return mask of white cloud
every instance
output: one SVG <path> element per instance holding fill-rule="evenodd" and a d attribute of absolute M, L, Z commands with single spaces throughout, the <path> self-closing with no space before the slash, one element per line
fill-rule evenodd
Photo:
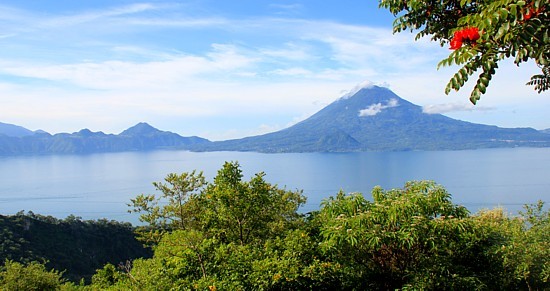
<path fill-rule="evenodd" d="M 210 17 L 198 18 L 194 17 L 174 18 L 138 18 L 136 17 L 132 18 L 123 20 L 123 25 L 139 26 L 143 27 L 144 26 L 156 27 L 161 28 L 161 27 L 182 28 L 196 28 L 217 27 L 217 28 L 234 26 L 233 25 L 232 21 L 221 17 Z"/>
<path fill-rule="evenodd" d="M 282 69 L 278 69 L 270 72 L 273 73 L 271 74 L 286 76 L 311 76 L 312 74 L 312 72 L 303 68 L 299 68 L 295 67 L 297 68 Z"/>
<path fill-rule="evenodd" d="M 278 59 L 297 61 L 304 61 L 311 60 L 313 57 L 310 51 L 311 47 L 304 45 L 298 45 L 294 43 L 287 43 L 281 48 L 264 48 L 259 50 L 259 53 L 264 56 L 271 57 Z"/>
<path fill-rule="evenodd" d="M 381 112 L 385 109 L 399 106 L 398 101 L 399 100 L 391 98 L 384 106 L 382 103 L 379 103 L 373 104 L 366 108 L 359 111 L 359 116 L 361 117 L 370 116 L 374 116 Z"/>
<path fill-rule="evenodd" d="M 5 22 L 13 21 L 14 22 L 18 22 L 23 21 L 29 19 L 29 13 L 19 9 L 0 4 L 0 19 L 1 19 Z"/>
<path fill-rule="evenodd" d="M 316 21 L 318 22 L 304 22 L 299 30 L 308 38 L 328 45 L 331 50 L 331 58 L 336 61 L 346 66 L 374 68 L 379 73 L 395 72 L 396 68 L 401 72 L 422 68 L 428 62 L 433 62 L 437 65 L 437 61 L 445 56 L 438 45 L 421 40 L 417 42 L 413 41 L 414 36 L 405 33 L 401 34 L 393 34 L 390 28 L 376 28 L 358 25 L 348 25 L 330 22 Z M 422 52 L 420 48 L 427 50 Z"/>
<path fill-rule="evenodd" d="M 393 98 L 389 100 L 386 106 L 386 108 L 397 107 L 398 105 L 398 100 Z"/>
<path fill-rule="evenodd" d="M 0 39 L 4 39 L 16 36 L 17 35 L 12 33 L 10 34 L 0 34 Z"/>
<path fill-rule="evenodd" d="M 144 12 L 146 11 L 160 9 L 156 6 L 148 3 L 138 3 L 136 4 L 131 4 L 126 6 L 122 6 L 100 11 L 96 11 L 68 16 L 54 17 L 51 18 L 46 21 L 42 22 L 42 26 L 64 26 L 70 26 L 88 22 L 97 21 L 106 18 L 132 14 Z"/>
<path fill-rule="evenodd" d="M 302 9 L 304 5 L 296 3 L 294 4 L 269 4 L 269 7 L 278 9 L 289 10 L 293 10 Z"/>
<path fill-rule="evenodd" d="M 431 114 L 440 114 L 452 112 L 465 111 L 470 111 L 479 110 L 483 111 L 494 110 L 490 107 L 479 106 L 475 106 L 471 103 L 457 102 L 452 103 L 436 104 L 423 106 L 422 109 L 424 113 Z"/>
<path fill-rule="evenodd" d="M 359 115 L 360 117 L 369 116 L 374 116 L 381 112 L 383 108 L 383 105 L 380 103 L 376 103 L 378 104 L 373 104 L 366 108 L 359 111 Z"/>
<path fill-rule="evenodd" d="M 348 98 L 354 95 L 362 89 L 370 88 L 374 86 L 375 84 L 372 82 L 368 80 L 365 80 L 355 86 L 350 90 L 344 94 L 341 98 L 344 99 Z"/>
<path fill-rule="evenodd" d="M 78 86 L 89 89 L 104 90 L 140 89 L 145 90 L 162 90 L 169 86 L 177 86 L 178 84 L 190 82 L 194 78 L 201 78 L 206 75 L 215 75 L 242 74 L 243 70 L 253 65 L 257 60 L 241 53 L 232 45 L 213 44 L 211 51 L 205 56 L 181 55 L 173 55 L 161 60 L 151 60 L 143 62 L 120 61 L 116 60 L 99 62 L 92 61 L 79 63 L 54 65 L 31 62 L 1 61 L 0 72 L 16 76 L 40 79 Z M 251 75 L 244 71 L 244 76 Z"/>
<path fill-rule="evenodd" d="M 260 60 L 245 53 L 241 53 L 238 47 L 233 45 L 221 44 L 212 44 L 213 52 L 208 53 L 207 55 L 211 60 L 210 65 L 216 69 L 227 70 L 233 70 L 248 66 L 255 62 Z"/>

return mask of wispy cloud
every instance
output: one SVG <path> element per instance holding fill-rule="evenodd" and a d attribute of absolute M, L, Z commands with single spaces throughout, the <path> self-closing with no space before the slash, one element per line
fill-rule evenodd
<path fill-rule="evenodd" d="M 475 106 L 470 103 L 454 102 L 456 103 L 447 103 L 441 104 L 427 105 L 422 107 L 423 112 L 429 114 L 440 114 L 452 112 L 469 111 L 473 111 L 475 110 L 480 111 L 484 111 L 495 110 L 491 107 L 479 106 Z"/>
<path fill-rule="evenodd" d="M 354 95 L 362 89 L 369 88 L 373 87 L 375 85 L 372 81 L 368 80 L 365 80 L 355 86 L 344 94 L 341 98 L 348 98 Z"/>
<path fill-rule="evenodd" d="M 0 61 L 0 72 L 23 77 L 40 79 L 74 85 L 89 89 L 104 90 L 110 89 L 114 90 L 129 89 L 156 89 L 161 90 L 166 86 L 174 86 L 181 82 L 188 82 L 190 78 L 199 78 L 205 75 L 224 75 L 238 73 L 240 69 L 246 68 L 254 64 L 256 60 L 238 52 L 234 46 L 214 44 L 210 52 L 204 56 L 178 55 L 167 56 L 162 60 L 153 60 L 142 62 L 119 61 L 115 60 L 99 62 L 88 62 L 54 65 L 8 61 Z"/>
<path fill-rule="evenodd" d="M 259 49 L 259 53 L 262 55 L 279 59 L 284 59 L 294 61 L 307 61 L 315 58 L 310 51 L 312 46 L 306 45 L 300 45 L 293 43 L 288 43 L 283 46 L 285 47 L 269 48 L 263 48 Z"/>
<path fill-rule="evenodd" d="M 199 28 L 203 27 L 224 28 L 224 26 L 232 26 L 232 21 L 228 19 L 221 17 L 206 17 L 202 18 L 190 17 L 166 18 L 154 17 L 148 18 L 144 18 L 135 17 L 131 18 L 124 19 L 124 25 L 139 26 L 144 27 L 148 26 L 155 27 L 188 28 Z"/>
<path fill-rule="evenodd" d="M 26 20 L 24 19 L 29 19 L 30 14 L 20 9 L 15 8 L 0 4 L 0 19 L 4 22 L 12 22 Z"/>
<path fill-rule="evenodd" d="M 278 69 L 271 71 L 272 74 L 286 76 L 311 76 L 312 74 L 312 72 L 303 68 L 295 67 L 296 68 L 282 69 Z"/>
<path fill-rule="evenodd" d="M 298 3 L 286 4 L 273 4 L 275 3 L 268 5 L 271 9 L 276 11 L 275 13 L 279 15 L 295 15 L 300 13 L 303 9 L 303 5 Z"/>
<path fill-rule="evenodd" d="M 0 34 L 0 39 L 4 39 L 16 36 L 16 34 L 12 33 L 8 34 Z"/>
<path fill-rule="evenodd" d="M 373 104 L 366 108 L 359 111 L 359 116 L 361 117 L 370 116 L 374 116 L 378 114 L 384 110 L 384 109 L 391 108 L 399 106 L 398 101 L 397 99 L 390 99 L 385 105 L 381 103 L 379 103 Z"/>
<path fill-rule="evenodd" d="M 43 26 L 68 26 L 75 25 L 88 22 L 96 21 L 107 18 L 128 15 L 139 13 L 152 10 L 160 9 L 161 7 L 153 4 L 147 3 L 138 3 L 136 4 L 132 4 L 125 6 L 116 7 L 105 10 L 101 10 L 97 11 L 89 12 L 67 16 L 51 17 L 45 21 L 40 24 Z"/>

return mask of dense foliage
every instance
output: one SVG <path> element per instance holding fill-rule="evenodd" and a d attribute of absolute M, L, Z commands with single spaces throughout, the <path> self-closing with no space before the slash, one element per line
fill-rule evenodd
<path fill-rule="evenodd" d="M 546 0 L 446 0 L 442 1 L 408 0 L 380 0 L 379 5 L 393 13 L 397 17 L 394 23 L 394 32 L 399 32 L 407 30 L 418 30 L 416 37 L 431 36 L 431 40 L 438 41 L 442 45 L 449 43 L 452 51 L 449 57 L 440 62 L 439 66 L 449 66 L 453 64 L 462 66 L 449 82 L 446 89 L 447 94 L 452 90 L 459 90 L 475 72 L 481 71 L 477 77 L 477 81 L 470 95 L 470 101 L 475 104 L 486 91 L 492 77 L 496 71 L 499 61 L 512 57 L 516 65 L 532 60 L 541 70 L 541 74 L 535 74 L 527 84 L 532 85 L 539 93 L 550 89 L 550 2 Z"/>
<path fill-rule="evenodd" d="M 550 215 L 542 203 L 528 206 L 519 216 L 507 216 L 502 209 L 487 210 L 471 215 L 464 207 L 454 204 L 449 193 L 441 186 L 429 181 L 410 181 L 401 189 L 384 190 L 379 187 L 373 188 L 371 200 L 358 193 L 346 194 L 342 192 L 325 200 L 318 211 L 301 215 L 297 210 L 306 201 L 301 192 L 282 189 L 265 181 L 263 173 L 256 174 L 248 181 L 244 180 L 239 163 L 225 163 L 211 183 L 206 182 L 201 173 L 169 174 L 164 182 L 154 183 L 160 193 L 140 196 L 132 200 L 132 210 L 140 212 L 144 224 L 138 232 L 140 239 L 152 246 L 154 253 L 152 258 L 141 258 L 119 265 L 107 264 L 96 272 L 89 285 L 77 285 L 63 280 L 60 273 L 35 262 L 24 265 L 8 260 L 0 271 L 0 290 L 15 290 L 21 286 L 27 288 L 77 290 L 391 290 L 545 290 L 550 288 Z M 17 278 L 16 273 L 25 274 Z"/>
<path fill-rule="evenodd" d="M 62 271 L 65 278 L 77 281 L 83 278 L 89 280 L 96 270 L 107 263 L 117 264 L 140 257 L 148 257 L 152 254 L 135 239 L 134 228 L 128 223 L 122 223 L 114 221 L 102 220 L 93 221 L 83 220 L 78 217 L 70 216 L 63 220 L 48 216 L 42 216 L 30 212 L 26 214 L 21 212 L 16 215 L 10 216 L 0 216 L 0 261 L 12 260 L 16 262 L 27 263 L 33 261 L 46 262 L 46 267 Z"/>
<path fill-rule="evenodd" d="M 61 285 L 64 281 L 58 271 L 54 270 L 47 271 L 44 265 L 36 262 L 31 262 L 26 265 L 16 262 L 7 260 L 0 272 L 0 286 L 1 290 L 8 291 L 31 290 L 54 290 L 59 289 Z"/>

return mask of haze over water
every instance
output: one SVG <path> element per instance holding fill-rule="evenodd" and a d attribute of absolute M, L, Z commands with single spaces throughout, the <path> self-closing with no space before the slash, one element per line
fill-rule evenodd
<path fill-rule="evenodd" d="M 347 192 L 360 192 L 369 198 L 372 187 L 379 185 L 386 189 L 402 187 L 408 180 L 433 180 L 442 185 L 452 194 L 455 203 L 464 205 L 473 212 L 483 208 L 503 207 L 515 214 L 525 203 L 534 203 L 539 199 L 548 202 L 550 195 L 550 148 L 513 148 L 458 151 L 376 152 L 350 153 L 305 153 L 271 154 L 228 152 L 197 153 L 182 151 L 131 152 L 84 155 L 65 155 L 0 157 L 0 215 L 13 214 L 21 210 L 63 218 L 71 214 L 88 219 L 104 218 L 124 221 L 137 222 L 137 217 L 127 213 L 129 200 L 141 193 L 156 193 L 151 182 L 160 181 L 170 172 L 178 173 L 196 170 L 203 171 L 208 181 L 212 180 L 225 161 L 239 161 L 246 181 L 254 174 L 263 171 L 267 181 L 290 190 L 302 189 L 308 198 L 307 204 L 301 210 L 305 212 L 318 209 L 322 199 L 335 195 L 341 189 Z"/>

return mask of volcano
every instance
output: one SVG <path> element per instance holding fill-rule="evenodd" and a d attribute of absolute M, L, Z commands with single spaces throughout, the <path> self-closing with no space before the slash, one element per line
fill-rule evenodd
<path fill-rule="evenodd" d="M 423 112 L 422 107 L 401 98 L 387 88 L 371 85 L 359 89 L 337 100 L 310 117 L 288 128 L 272 133 L 238 139 L 203 144 L 196 150 L 217 151 L 296 152 L 345 152 L 370 151 L 445 150 L 473 149 L 482 148 L 530 146 L 541 147 L 550 145 L 550 136 L 531 128 L 504 128 L 461 121 L 439 114 L 430 114 Z"/>

